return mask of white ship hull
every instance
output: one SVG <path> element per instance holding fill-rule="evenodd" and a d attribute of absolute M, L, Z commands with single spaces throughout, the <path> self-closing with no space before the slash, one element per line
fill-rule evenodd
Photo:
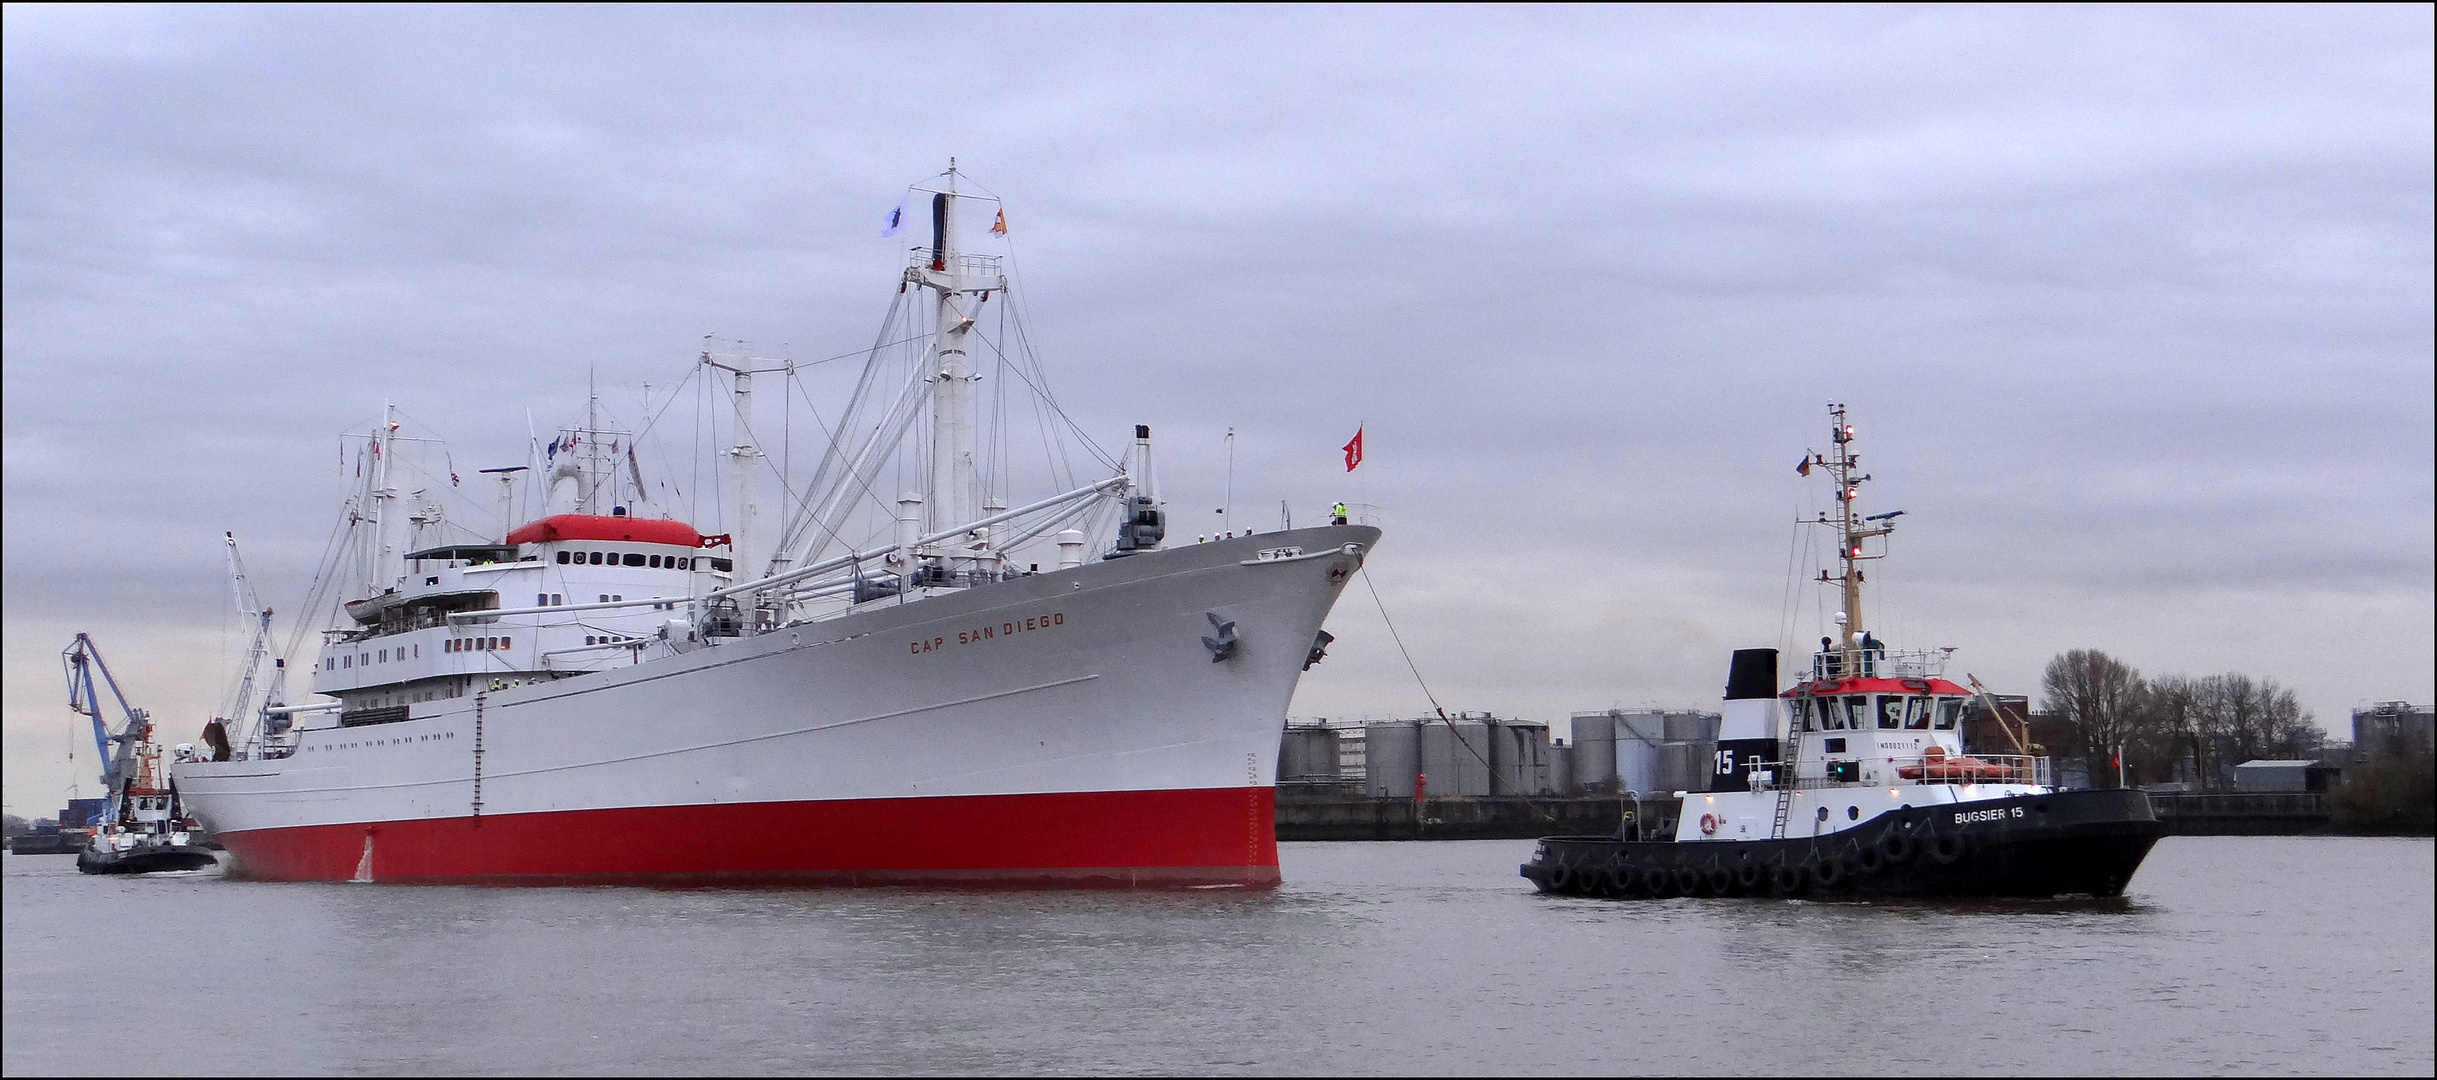
<path fill-rule="evenodd" d="M 173 770 L 181 794 L 234 856 L 233 874 L 264 879 L 425 881 L 1032 880 L 1154 884 L 1268 884 L 1278 879 L 1270 800 L 1283 717 L 1321 623 L 1379 532 L 1363 526 L 1332 526 L 1179 547 L 856 612 L 571 678 L 415 704 L 401 722 L 310 730 L 286 759 L 182 763 Z M 1240 645 L 1222 661 L 1203 642 L 1213 614 L 1236 623 Z"/>

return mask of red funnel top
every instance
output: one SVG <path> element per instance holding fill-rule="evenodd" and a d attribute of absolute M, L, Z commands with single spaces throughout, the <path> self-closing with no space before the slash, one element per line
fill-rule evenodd
<path fill-rule="evenodd" d="M 547 517 L 528 523 L 511 532 L 505 540 L 510 545 L 574 540 L 621 541 L 696 547 L 703 546 L 703 537 L 691 526 L 679 521 L 615 516 L 563 514 Z"/>

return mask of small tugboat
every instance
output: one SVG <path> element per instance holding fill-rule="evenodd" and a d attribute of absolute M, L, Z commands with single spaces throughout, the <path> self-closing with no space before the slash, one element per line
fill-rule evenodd
<path fill-rule="evenodd" d="M 93 836 L 78 854 L 78 870 L 91 874 L 135 874 L 202 869 L 216 864 L 216 855 L 202 844 L 180 802 L 174 785 L 162 783 L 161 750 L 151 739 L 154 728 L 145 710 L 130 706 L 90 637 L 80 633 L 63 654 L 70 690 L 71 708 L 91 721 L 97 748 L 106 764 L 102 779 L 109 794 L 106 811 L 93 824 Z M 97 669 L 126 717 L 120 732 L 108 731 L 93 675 Z M 222 727 L 216 722 L 206 729 L 207 742 Z"/>
<path fill-rule="evenodd" d="M 1837 512 L 1813 522 L 1836 531 L 1842 575 L 1821 574 L 1820 581 L 1842 586 L 1841 639 L 1825 639 L 1804 676 L 1781 694 L 1776 649 L 1742 649 L 1733 653 L 1712 772 L 1705 790 L 1676 792 L 1682 803 L 1671 830 L 1628 823 L 1617 835 L 1545 837 L 1521 873 L 1545 893 L 1620 898 L 1695 896 L 1938 896 L 2043 897 L 2072 894 L 2118 896 L 2164 830 L 2142 792 L 2125 790 L 2057 790 L 2048 763 L 1996 713 L 2016 753 L 1966 753 L 1961 728 L 1975 701 L 1997 712 L 1975 678 L 1970 689 L 1945 678 L 1950 650 L 1891 652 L 1864 627 L 1861 562 L 1885 556 L 1867 545 L 1890 534 L 1899 511 L 1863 516 L 1853 430 L 1841 405 L 1833 407 L 1832 453 L 1807 455 L 1797 471 L 1823 470 L 1836 484 Z"/>

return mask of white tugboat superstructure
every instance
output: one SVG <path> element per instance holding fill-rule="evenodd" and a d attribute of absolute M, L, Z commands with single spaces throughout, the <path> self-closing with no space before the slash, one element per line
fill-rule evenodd
<path fill-rule="evenodd" d="M 321 705 L 273 706 L 231 760 L 180 763 L 178 785 L 234 857 L 233 874 L 269 879 L 534 882 L 1025 881 L 1144 885 L 1268 884 L 1277 881 L 1271 786 L 1284 712 L 1330 607 L 1379 535 L 1374 527 L 1330 526 L 1165 548 L 1162 512 L 1147 485 L 1148 428 L 1116 474 L 1007 509 L 980 464 L 972 351 L 978 311 L 1009 288 L 995 258 L 956 251 L 957 174 L 952 167 L 931 197 L 932 244 L 914 250 L 899 290 L 925 296 L 933 323 L 918 370 L 891 393 L 878 348 L 811 481 L 789 485 L 787 514 L 762 521 L 751 481 L 770 451 L 753 433 L 754 378 L 779 362 L 705 354 L 701 369 L 733 376 L 736 425 L 728 535 L 637 513 L 644 485 L 632 434 L 594 421 L 561 430 L 541 464 L 554 511 L 482 542 L 422 543 L 403 534 L 441 535 L 413 497 L 377 470 L 355 500 L 365 571 L 312 669 Z M 907 445 L 920 454 L 927 491 L 882 494 L 883 462 Z M 848 518 L 887 501 L 885 540 L 852 542 Z M 1055 533 L 1057 566 L 1017 565 L 1008 555 Z M 400 425 L 390 416 L 371 444 L 384 469 L 397 459 Z M 1114 530 L 1101 558 L 1085 560 L 1080 523 Z M 1224 650 L 1203 640 L 1224 622 Z"/>
<path fill-rule="evenodd" d="M 1983 691 L 1945 678 L 1950 649 L 1904 652 L 1887 650 L 1863 621 L 1864 567 L 1903 511 L 1861 514 L 1862 473 L 1844 408 L 1832 405 L 1831 452 L 1807 454 L 1799 471 L 1823 470 L 1834 486 L 1836 510 L 1809 523 L 1833 529 L 1838 542 L 1837 572 L 1822 571 L 1819 581 L 1839 587 L 1838 625 L 1791 688 L 1780 691 L 1777 649 L 1739 649 L 1732 656 L 1712 774 L 1705 789 L 1676 792 L 1681 810 L 1665 835 L 1643 837 L 1638 823 L 1614 838 L 1549 837 L 1522 872 L 1545 891 L 1613 896 L 1839 893 L 2039 895 L 2119 892 L 2163 829 L 2139 792 L 2060 792 L 2051 785 L 2050 768 Z M 2012 744 L 2012 754 L 1966 754 L 1962 727 L 1976 702 L 1986 707 Z"/>

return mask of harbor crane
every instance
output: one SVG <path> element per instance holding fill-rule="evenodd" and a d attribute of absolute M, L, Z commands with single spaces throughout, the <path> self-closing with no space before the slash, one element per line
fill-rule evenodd
<path fill-rule="evenodd" d="M 146 710 L 131 706 L 90 635 L 80 632 L 62 654 L 70 695 L 69 708 L 90 719 L 95 742 L 103 764 L 102 781 L 108 796 L 108 807 L 100 821 L 117 821 L 131 788 L 150 763 L 142 759 L 142 748 L 149 745 L 152 723 Z M 93 676 L 97 670 L 125 719 L 117 731 L 110 730 Z M 149 787 L 149 776 L 142 776 L 144 786 Z M 89 825 L 97 823 L 90 821 L 74 824 Z"/>

